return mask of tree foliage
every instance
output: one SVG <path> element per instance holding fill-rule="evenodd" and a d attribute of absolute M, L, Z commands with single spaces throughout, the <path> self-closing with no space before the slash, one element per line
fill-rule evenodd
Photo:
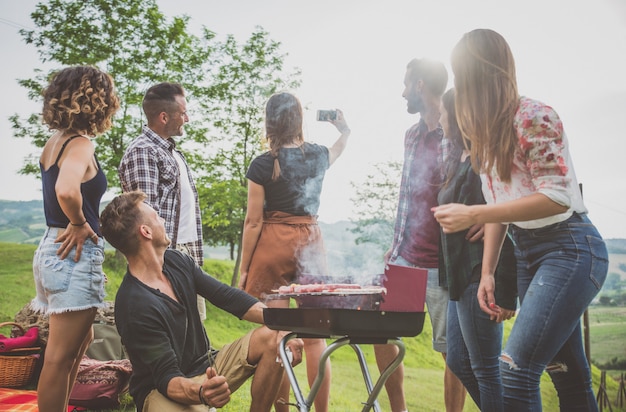
<path fill-rule="evenodd" d="M 384 252 L 391 246 L 396 215 L 399 185 L 401 176 L 402 164 L 396 161 L 375 164 L 375 171 L 367 175 L 366 179 L 361 182 L 352 182 L 355 193 L 352 199 L 356 218 L 351 220 L 355 226 L 350 230 L 357 235 L 356 244 L 367 243 L 373 243 L 379 246 Z"/>
<path fill-rule="evenodd" d="M 53 68 L 49 71 L 37 70 L 34 78 L 19 80 L 19 84 L 26 88 L 31 99 L 39 99 L 50 73 L 66 66 L 77 65 L 93 65 L 111 74 L 121 99 L 121 107 L 114 120 L 113 128 L 97 139 L 99 159 L 111 187 L 119 187 L 116 170 L 125 149 L 130 141 L 140 133 L 142 123 L 141 102 L 145 90 L 152 84 L 163 81 L 178 81 L 191 91 L 207 83 L 207 73 L 213 62 L 215 47 L 213 43 L 214 34 L 206 30 L 202 38 L 188 34 L 188 17 L 176 17 L 169 19 L 162 14 L 154 0 L 138 2 L 130 0 L 91 0 L 78 2 L 70 0 L 51 0 L 37 4 L 31 16 L 36 28 L 32 30 L 19 30 L 25 41 L 37 48 L 41 62 Z M 32 115 L 23 120 L 15 114 L 11 119 L 16 137 L 28 137 L 37 148 L 43 147 L 49 135 L 43 126 L 38 115 Z M 39 175 L 35 154 L 27 159 L 21 173 Z M 190 134 L 201 132 L 190 128 Z"/>
<path fill-rule="evenodd" d="M 213 31 L 203 27 L 200 37 L 189 33 L 187 16 L 168 18 L 162 14 L 154 0 L 137 1 L 131 0 L 51 0 L 39 3 L 31 16 L 37 29 L 20 31 L 26 43 L 34 45 L 38 50 L 41 62 L 53 67 L 48 71 L 36 69 L 34 78 L 19 80 L 31 99 L 38 100 L 51 72 L 66 66 L 87 64 L 96 66 L 113 75 L 121 101 L 121 107 L 109 132 L 97 138 L 97 153 L 112 190 L 119 190 L 117 167 L 128 144 L 141 132 L 142 120 L 141 102 L 145 90 L 153 84 L 163 81 L 181 82 L 188 94 L 190 122 L 185 128 L 186 137 L 178 147 L 184 152 L 196 177 L 203 217 L 204 238 L 209 245 L 229 245 L 232 257 L 240 257 L 241 235 L 246 203 L 246 173 L 249 163 L 261 150 L 263 111 L 266 99 L 277 90 L 293 89 L 299 86 L 299 71 L 293 68 L 288 73 L 283 66 L 286 55 L 280 52 L 280 43 L 270 39 L 269 34 L 257 26 L 248 40 L 240 44 L 231 34 L 221 42 Z M 15 115 L 11 117 L 15 137 L 29 139 L 38 148 L 43 147 L 49 135 L 41 123 L 40 115 L 34 114 L 25 118 Z M 39 175 L 36 153 L 26 159 L 20 173 Z"/>
<path fill-rule="evenodd" d="M 203 107 L 208 113 L 212 128 L 221 131 L 214 142 L 215 148 L 210 159 L 203 164 L 205 168 L 201 182 L 203 196 L 210 201 L 203 203 L 203 230 L 210 234 L 211 242 L 230 245 L 231 258 L 236 260 L 232 283 L 235 284 L 241 255 L 241 236 L 246 210 L 247 179 L 245 175 L 251 161 L 262 151 L 264 107 L 269 96 L 279 90 L 293 89 L 299 86 L 297 70 L 289 74 L 284 71 L 283 64 L 285 56 L 280 53 L 280 43 L 271 40 L 263 29 L 258 28 L 245 43 L 239 44 L 233 36 L 228 36 L 221 46 L 221 60 L 214 74 L 214 83 L 209 93 L 223 104 Z"/>

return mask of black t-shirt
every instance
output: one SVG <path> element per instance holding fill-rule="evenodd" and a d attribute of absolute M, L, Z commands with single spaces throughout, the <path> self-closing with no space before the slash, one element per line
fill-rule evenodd
<path fill-rule="evenodd" d="M 305 143 L 297 148 L 281 148 L 278 155 L 278 159 L 281 170 L 279 178 L 272 182 L 272 176 L 274 164 L 274 159 L 268 151 L 253 160 L 246 175 L 248 179 L 264 187 L 265 191 L 264 211 L 279 211 L 295 215 L 316 215 L 319 208 L 322 186 L 325 173 L 329 166 L 329 152 L 327 147 L 309 143 Z"/>

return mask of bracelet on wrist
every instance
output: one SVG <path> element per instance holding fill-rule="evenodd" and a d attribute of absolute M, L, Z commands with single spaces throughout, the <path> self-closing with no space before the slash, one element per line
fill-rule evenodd
<path fill-rule="evenodd" d="M 82 223 L 78 224 L 72 223 L 70 220 L 70 225 L 75 226 L 82 226 L 87 223 L 87 222 L 86 218 Z"/>
<path fill-rule="evenodd" d="M 205 400 L 204 396 L 203 395 L 203 387 L 201 384 L 198 392 L 198 396 L 201 403 L 202 404 L 207 406 L 209 405 Z"/>

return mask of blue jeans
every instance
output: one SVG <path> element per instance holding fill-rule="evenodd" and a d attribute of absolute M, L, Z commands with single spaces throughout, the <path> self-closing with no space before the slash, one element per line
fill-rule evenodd
<path fill-rule="evenodd" d="M 499 357 L 502 349 L 503 325 L 490 320 L 488 315 L 480 309 L 477 297 L 478 281 L 469 284 L 458 301 L 449 301 L 447 321 L 447 337 L 448 351 L 446 361 L 450 369 L 461 381 L 478 407 L 482 412 L 491 411 L 503 411 L 503 390 L 501 378 Z"/>
<path fill-rule="evenodd" d="M 539 229 L 521 229 L 514 226 L 512 232 L 516 245 L 518 290 L 521 306 L 501 359 L 501 371 L 504 388 L 504 403 L 506 411 L 541 411 L 540 378 L 544 370 L 548 372 L 557 390 L 561 411 L 597 411 L 598 407 L 592 389 L 590 371 L 583 348 L 580 319 L 589 304 L 603 286 L 608 270 L 608 255 L 605 243 L 586 215 L 575 214 L 565 221 Z"/>

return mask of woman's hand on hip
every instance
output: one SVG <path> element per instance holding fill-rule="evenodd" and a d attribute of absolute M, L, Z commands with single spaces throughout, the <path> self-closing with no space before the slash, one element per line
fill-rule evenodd
<path fill-rule="evenodd" d="M 87 239 L 91 238 L 93 242 L 97 244 L 98 240 L 98 236 L 87 222 L 78 226 L 70 223 L 60 236 L 55 239 L 56 243 L 62 242 L 57 252 L 61 260 L 67 257 L 74 247 L 76 247 L 76 251 L 74 261 L 79 262 L 84 243 Z"/>

